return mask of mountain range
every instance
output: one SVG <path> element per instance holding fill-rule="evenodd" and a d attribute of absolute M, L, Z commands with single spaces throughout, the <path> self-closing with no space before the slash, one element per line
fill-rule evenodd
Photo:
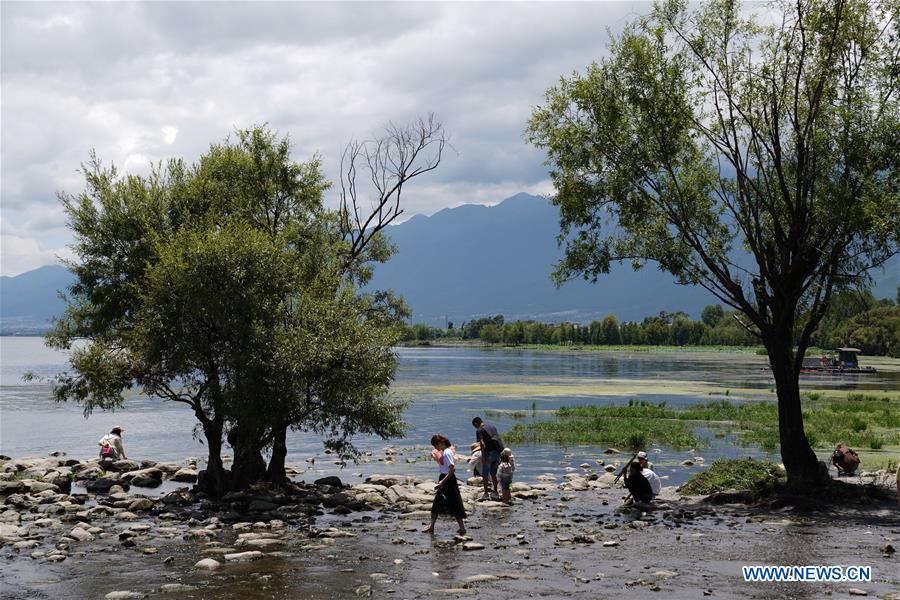
<path fill-rule="evenodd" d="M 575 280 L 557 288 L 548 277 L 563 253 L 557 245 L 559 210 L 544 198 L 520 193 L 493 206 L 467 205 L 445 209 L 428 217 L 419 215 L 386 230 L 399 250 L 387 264 L 377 266 L 371 287 L 375 289 L 391 289 L 403 295 L 413 311 L 413 321 L 444 326 L 449 320 L 457 324 L 476 317 L 502 314 L 508 319 L 536 318 L 547 321 L 587 321 L 612 313 L 622 320 L 635 320 L 664 311 L 684 311 L 696 318 L 704 306 L 716 300 L 702 287 L 675 285 L 671 276 L 649 264 L 637 273 L 628 265 L 616 265 L 595 284 Z M 0 278 L 0 333 L 34 333 L 46 328 L 50 319 L 62 311 L 63 304 L 56 293 L 71 283 L 71 274 L 64 268 L 53 264 L 17 276 Z M 900 277 L 900 257 L 894 257 L 884 269 L 873 273 L 876 297 L 894 297 Z"/>

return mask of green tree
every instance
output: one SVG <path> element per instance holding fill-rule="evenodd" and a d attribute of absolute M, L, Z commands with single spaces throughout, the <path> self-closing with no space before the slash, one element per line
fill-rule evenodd
<path fill-rule="evenodd" d="M 616 317 L 610 314 L 605 316 L 601 322 L 600 343 L 605 344 L 614 345 L 622 343 L 619 323 Z"/>
<path fill-rule="evenodd" d="M 715 327 L 725 314 L 725 311 L 720 304 L 715 304 L 713 305 L 709 305 L 704 308 L 701 315 L 701 320 L 707 327 Z"/>
<path fill-rule="evenodd" d="M 302 164 L 292 161 L 290 141 L 261 126 L 214 146 L 192 167 L 173 159 L 147 176 L 122 176 L 93 158 L 85 167 L 86 191 L 76 195 L 60 195 L 76 240 L 74 250 L 79 260 L 69 265 L 77 279 L 69 290 L 67 310 L 47 339 L 53 347 L 71 349 L 71 372 L 56 377 L 56 398 L 83 402 L 86 411 L 123 406 L 125 390 L 136 387 L 149 396 L 188 405 L 201 427 L 210 453 L 199 484 L 211 495 L 242 488 L 262 478 L 285 484 L 286 431 L 297 428 L 322 434 L 328 446 L 349 457 L 355 452 L 351 438 L 361 432 L 393 437 L 401 432 L 401 405 L 386 395 L 397 363 L 392 348 L 400 336 L 406 307 L 389 293 L 360 291 L 371 276 L 373 264 L 387 260 L 393 250 L 379 232 L 398 214 L 397 189 L 377 202 L 371 219 L 347 199 L 339 211 L 327 211 L 321 198 L 328 185 L 321 173 L 318 157 Z M 404 130 L 412 141 L 424 130 L 427 142 L 443 136 L 441 127 L 429 119 L 430 128 Z M 235 452 L 231 472 L 224 470 L 220 451 L 226 438 Z M 396 186 L 419 172 L 401 159 Z M 395 129 L 381 141 L 390 148 L 405 143 Z M 268 468 L 261 455 L 266 448 L 272 450 Z M 425 161 L 426 166 L 439 159 L 432 152 Z M 79 338 L 87 343 L 72 347 Z"/>
<path fill-rule="evenodd" d="M 489 344 L 498 343 L 501 341 L 503 334 L 502 326 L 494 323 L 489 323 L 480 327 L 479 336 L 482 341 Z"/>
<path fill-rule="evenodd" d="M 742 321 L 765 345 L 776 384 L 782 457 L 791 485 L 813 487 L 826 478 L 804 433 L 798 378 L 807 345 L 834 294 L 897 252 L 900 223 L 897 165 L 898 102 L 897 97 L 899 3 L 893 1 L 809 0 L 771 5 L 778 18 L 755 19 L 734 0 L 713 0 L 696 7 L 674 0 L 658 3 L 647 17 L 634 20 L 612 44 L 610 56 L 548 90 L 545 104 L 534 111 L 528 130 L 529 140 L 547 150 L 561 210 L 561 239 L 567 240 L 566 254 L 556 273 L 559 283 L 578 275 L 594 281 L 615 261 L 628 260 L 636 267 L 653 260 L 683 284 L 699 284 L 742 314 Z"/>

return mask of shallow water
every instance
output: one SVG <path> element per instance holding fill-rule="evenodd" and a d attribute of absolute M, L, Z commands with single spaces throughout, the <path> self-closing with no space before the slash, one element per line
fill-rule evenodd
<path fill-rule="evenodd" d="M 774 385 L 763 357 L 754 355 L 675 353 L 564 353 L 523 350 L 488 350 L 477 348 L 400 348 L 400 363 L 393 392 L 411 403 L 403 416 L 408 424 L 406 438 L 386 441 L 370 437 L 358 437 L 358 446 L 373 455 L 341 469 L 333 457 L 323 454 L 320 437 L 302 432 L 290 433 L 288 463 L 306 471 L 301 477 L 308 480 L 332 473 L 352 482 L 370 473 L 404 473 L 429 477 L 434 469 L 425 452 L 429 439 L 434 432 L 445 433 L 463 452 L 474 436 L 470 419 L 489 410 L 503 411 L 491 420 L 503 431 L 517 421 L 509 414 L 517 410 L 532 419 L 532 409 L 543 411 L 564 405 L 623 403 L 632 398 L 675 405 L 719 398 L 727 389 L 732 399 L 744 392 L 754 398 L 770 396 Z M 195 421 L 186 407 L 138 396 L 128 399 L 125 409 L 115 412 L 96 412 L 86 420 L 79 405 L 54 403 L 47 383 L 21 381 L 27 370 L 46 377 L 66 369 L 66 355 L 44 347 L 42 338 L 28 337 L 0 337 L 0 453 L 12 456 L 46 454 L 57 449 L 79 458 L 93 456 L 99 437 L 117 423 L 125 427 L 125 448 L 129 458 L 180 461 L 190 456 L 202 458 L 207 453 L 195 429 Z M 519 480 L 532 481 L 538 475 L 606 459 L 599 447 L 562 448 L 548 445 L 530 445 L 516 448 Z M 900 372 L 886 372 L 873 376 L 804 378 L 806 388 L 841 390 L 900 390 Z M 695 469 L 681 468 L 680 461 L 699 453 L 662 447 L 653 462 L 668 485 L 683 482 Z M 711 445 L 697 450 L 708 460 L 725 456 L 771 456 L 758 448 L 734 446 L 732 437 L 716 438 L 711 431 L 700 431 Z M 390 445 L 403 450 L 392 462 L 384 462 L 384 448 Z M 315 465 L 308 468 L 307 459 L 315 457 Z"/>

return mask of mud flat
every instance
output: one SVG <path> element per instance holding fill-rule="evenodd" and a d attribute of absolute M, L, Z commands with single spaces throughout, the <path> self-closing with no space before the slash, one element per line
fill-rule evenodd
<path fill-rule="evenodd" d="M 428 516 L 434 482 L 404 477 L 376 475 L 349 487 L 333 477 L 294 486 L 287 493 L 263 488 L 229 495 L 216 503 L 192 491 L 188 481 L 194 473 L 190 465 L 120 464 L 98 473 L 98 463 L 53 456 L 4 461 L 0 466 L 0 551 L 2 596 L 12 598 L 353 598 L 357 597 L 448 598 L 488 594 L 493 598 L 605 598 L 609 597 L 698 598 L 844 597 L 864 593 L 871 597 L 900 598 L 900 511 L 891 491 L 893 474 L 875 472 L 858 480 L 878 497 L 841 507 L 823 506 L 814 510 L 729 503 L 733 496 L 684 497 L 667 487 L 652 510 L 619 510 L 623 491 L 612 486 L 613 475 L 599 465 L 544 475 L 536 485 L 515 484 L 514 505 L 475 501 L 481 488 L 472 481 L 462 489 L 469 513 L 467 536 L 454 536 L 455 524 L 449 519 L 439 521 L 435 537 L 418 533 Z M 741 565 L 821 565 L 870 565 L 872 582 L 768 584 L 742 582 Z M 159 470 L 157 488 L 139 486 L 156 481 Z"/>

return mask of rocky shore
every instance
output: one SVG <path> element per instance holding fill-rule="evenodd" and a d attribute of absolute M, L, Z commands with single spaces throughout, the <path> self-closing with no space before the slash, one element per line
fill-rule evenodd
<path fill-rule="evenodd" d="M 900 568 L 894 551 L 900 538 L 900 517 L 896 503 L 876 502 L 839 511 L 804 514 L 790 508 L 762 508 L 733 503 L 735 496 L 685 497 L 668 487 L 651 510 L 620 510 L 621 496 L 608 465 L 577 465 L 541 476 L 535 484 L 514 483 L 512 507 L 498 502 L 476 502 L 482 488 L 476 478 L 461 487 L 471 528 L 467 536 L 452 536 L 455 526 L 441 520 L 435 538 L 417 532 L 429 515 L 435 481 L 378 474 L 350 486 L 333 476 L 280 489 L 261 487 L 213 500 L 193 490 L 198 464 L 189 459 L 180 464 L 126 461 L 102 464 L 97 460 L 80 461 L 55 452 L 49 457 L 0 458 L 0 556 L 4 560 L 3 590 L 14 598 L 94 597 L 111 599 L 155 596 L 251 598 L 332 597 L 447 597 L 471 595 L 490 588 L 493 598 L 631 595 L 678 597 L 765 597 L 779 586 L 753 586 L 740 580 L 739 564 L 869 564 L 877 579 L 871 583 L 805 585 L 823 593 L 857 593 L 900 599 Z M 887 490 L 894 481 L 886 475 L 872 474 L 868 479 Z"/>

